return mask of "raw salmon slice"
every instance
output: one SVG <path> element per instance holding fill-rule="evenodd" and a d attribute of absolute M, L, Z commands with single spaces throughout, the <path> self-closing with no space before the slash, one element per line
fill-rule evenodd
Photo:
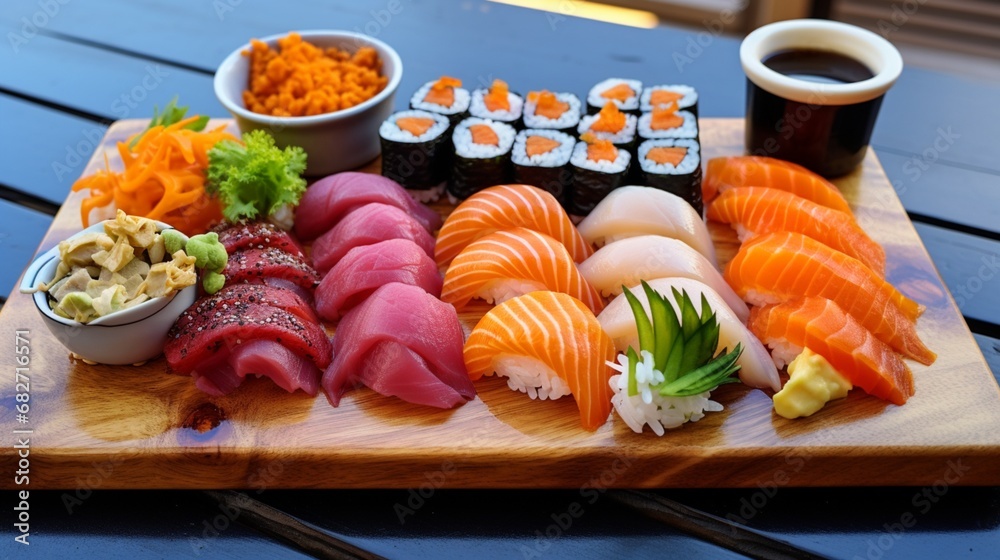
<path fill-rule="evenodd" d="M 441 299 L 461 310 L 475 297 L 498 303 L 534 290 L 546 290 L 566 293 L 584 302 L 592 312 L 598 313 L 605 307 L 601 296 L 580 273 L 565 247 L 553 238 L 525 228 L 496 231 L 471 243 L 453 260 L 444 277 Z"/>
<path fill-rule="evenodd" d="M 922 310 L 921 306 L 904 296 L 861 262 L 801 234 L 789 232 L 779 232 L 764 235 L 744 244 L 725 270 L 725 278 L 740 296 L 754 304 L 778 303 L 804 297 L 823 297 L 833 300 L 879 338 L 904 355 L 925 364 L 932 364 L 937 355 L 926 347 L 916 333 L 915 320 Z"/>
<path fill-rule="evenodd" d="M 849 204 L 836 186 L 817 174 L 801 166 L 778 159 L 758 156 L 717 157 L 708 161 L 703 186 L 703 199 L 706 203 L 711 202 L 720 192 L 736 187 L 759 186 L 782 189 L 817 203 L 846 213 L 853 216 Z"/>
<path fill-rule="evenodd" d="M 539 188 L 527 185 L 499 185 L 477 192 L 461 203 L 450 215 L 439 232 L 435 249 L 435 259 L 439 266 L 446 266 L 458 255 L 461 250 L 477 239 L 498 230 L 523 227 L 548 235 L 564 245 L 578 264 L 593 253 L 593 249 L 581 236 L 558 201 L 549 193 Z"/>
<path fill-rule="evenodd" d="M 783 349 L 786 344 L 809 348 L 824 358 L 843 375 L 870 394 L 898 405 L 903 405 L 914 392 L 912 374 L 901 358 L 886 344 L 874 336 L 866 328 L 834 302 L 824 298 L 805 298 L 752 309 L 749 328 L 767 345 Z"/>
<path fill-rule="evenodd" d="M 612 391 L 608 382 L 614 372 L 606 363 L 614 360 L 616 353 L 613 342 L 584 303 L 568 295 L 556 292 L 536 291 L 509 300 L 489 311 L 474 328 L 464 348 L 465 365 L 472 380 L 496 373 L 508 377 L 508 384 L 513 388 L 526 391 L 533 396 L 542 393 L 537 387 L 565 387 L 574 397 L 579 408 L 582 427 L 592 431 L 604 424 L 610 414 Z"/>
<path fill-rule="evenodd" d="M 741 241 L 746 241 L 756 235 L 781 231 L 788 231 L 800 233 L 861 261 L 880 276 L 884 276 L 885 266 L 885 253 L 881 246 L 871 239 L 848 214 L 821 205 L 786 191 L 763 187 L 739 187 L 724 192 L 709 205 L 707 211 L 708 219 L 732 225 L 740 234 Z"/>

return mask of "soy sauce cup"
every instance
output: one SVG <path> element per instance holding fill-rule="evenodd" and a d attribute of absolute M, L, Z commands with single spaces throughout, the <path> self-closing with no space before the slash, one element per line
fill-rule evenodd
<path fill-rule="evenodd" d="M 741 64 L 747 77 L 747 98 L 746 147 L 750 154 L 779 158 L 802 165 L 826 177 L 840 176 L 853 170 L 864 158 L 884 95 L 900 75 L 903 65 L 899 52 L 892 44 L 875 33 L 851 25 L 825 20 L 801 19 L 773 23 L 755 30 L 744 39 L 740 51 Z"/>

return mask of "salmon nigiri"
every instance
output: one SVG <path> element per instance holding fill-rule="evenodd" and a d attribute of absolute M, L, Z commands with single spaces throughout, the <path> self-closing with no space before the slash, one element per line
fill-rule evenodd
<path fill-rule="evenodd" d="M 849 215 L 821 205 L 786 191 L 763 187 L 737 187 L 724 192 L 710 204 L 707 210 L 708 219 L 730 224 L 740 233 L 740 241 L 745 241 L 755 235 L 779 231 L 793 231 L 810 237 L 861 261 L 878 274 L 884 277 L 885 251 L 865 233 Z"/>
<path fill-rule="evenodd" d="M 568 295 L 556 292 L 536 291 L 509 300 L 489 311 L 474 328 L 464 347 L 464 359 L 469 376 L 473 381 L 494 373 L 506 377 L 511 389 L 527 393 L 531 398 L 554 399 L 572 393 L 580 411 L 581 424 L 592 432 L 605 423 L 610 414 L 612 390 L 608 382 L 614 372 L 608 365 L 616 356 L 614 345 L 592 312 L 580 301 Z"/>
<path fill-rule="evenodd" d="M 703 186 L 703 201 L 708 204 L 721 192 L 735 187 L 760 186 L 775 188 L 787 191 L 817 203 L 846 213 L 853 216 L 849 204 L 835 185 L 817 174 L 799 165 L 774 158 L 755 156 L 717 157 L 708 161 Z"/>
<path fill-rule="evenodd" d="M 879 338 L 906 356 L 925 364 L 932 364 L 937 356 L 923 344 L 916 332 L 915 319 L 922 311 L 922 306 L 907 298 L 859 261 L 801 234 L 790 232 L 779 232 L 763 235 L 743 245 L 726 269 L 725 278 L 740 296 L 754 304 L 776 303 L 804 297 L 823 297 L 833 300 Z"/>
<path fill-rule="evenodd" d="M 452 262 L 445 275 L 441 299 L 461 310 L 474 297 L 497 303 L 531 291 L 544 290 L 566 293 L 584 302 L 591 311 L 598 314 L 604 306 L 601 296 L 580 273 L 566 248 L 552 237 L 524 228 L 516 228 L 492 233 L 469 244 Z"/>
<path fill-rule="evenodd" d="M 787 361 L 805 347 L 823 357 L 853 384 L 859 386 L 872 395 L 902 406 L 914 392 L 912 374 L 901 358 L 886 344 L 874 336 L 862 325 L 833 301 L 823 298 L 804 298 L 784 303 L 753 308 L 748 326 L 762 341 L 775 349 L 775 355 L 782 361 Z"/>
<path fill-rule="evenodd" d="M 578 232 L 557 200 L 549 193 L 539 188 L 527 185 L 497 185 L 475 193 L 460 204 L 450 215 L 439 232 L 435 252 L 435 259 L 440 266 L 446 266 L 465 247 L 478 238 L 498 230 L 523 227 L 548 235 L 563 244 L 571 254 L 575 262 L 581 262 L 593 253 L 593 249 Z"/>

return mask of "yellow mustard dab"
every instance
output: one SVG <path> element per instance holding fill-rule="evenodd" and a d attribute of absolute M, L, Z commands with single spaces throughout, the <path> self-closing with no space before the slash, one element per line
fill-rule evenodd
<path fill-rule="evenodd" d="M 829 401 L 845 397 L 852 388 L 852 384 L 829 363 L 826 359 L 807 348 L 787 366 L 790 378 L 783 388 L 773 396 L 774 411 L 781 416 L 790 419 L 809 416 L 818 411 Z"/>

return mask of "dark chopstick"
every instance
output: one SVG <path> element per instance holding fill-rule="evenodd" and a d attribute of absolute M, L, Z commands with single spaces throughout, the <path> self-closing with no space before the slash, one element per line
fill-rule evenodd
<path fill-rule="evenodd" d="M 804 560 L 821 559 L 826 557 L 796 547 L 784 541 L 776 539 L 713 515 L 691 508 L 680 503 L 651 493 L 632 490 L 609 490 L 607 496 L 619 503 L 672 527 L 708 542 L 754 558 L 781 560 Z"/>
<path fill-rule="evenodd" d="M 238 519 L 243 523 L 262 532 L 278 538 L 306 553 L 318 558 L 336 560 L 380 560 L 384 558 L 334 537 L 295 517 L 254 499 L 241 492 L 231 491 L 205 491 L 207 495 L 227 508 L 236 509 L 239 513 Z"/>

